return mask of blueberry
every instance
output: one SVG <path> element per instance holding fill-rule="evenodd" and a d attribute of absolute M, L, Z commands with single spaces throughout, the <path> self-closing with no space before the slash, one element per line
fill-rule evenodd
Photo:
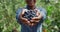
<path fill-rule="evenodd" d="M 23 17 L 28 19 L 29 20 L 30 20 L 34 17 L 36 17 L 36 12 L 34 11 L 30 11 L 32 10 L 25 12 Z"/>

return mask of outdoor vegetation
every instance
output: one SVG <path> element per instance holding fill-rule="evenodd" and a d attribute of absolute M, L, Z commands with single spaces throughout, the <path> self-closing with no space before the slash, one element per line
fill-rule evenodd
<path fill-rule="evenodd" d="M 21 25 L 17 23 L 16 16 L 16 12 L 18 8 L 21 8 L 26 6 L 25 0 L 0 0 L 0 32 L 12 32 L 13 29 L 15 29 L 19 32 L 20 32 L 21 28 Z M 43 23 L 43 28 L 44 30 L 43 31 L 47 30 L 45 31 L 48 32 L 60 32 L 60 0 L 37 0 L 36 6 L 38 7 L 42 7 L 46 9 L 47 13 L 47 17 L 45 21 Z"/>

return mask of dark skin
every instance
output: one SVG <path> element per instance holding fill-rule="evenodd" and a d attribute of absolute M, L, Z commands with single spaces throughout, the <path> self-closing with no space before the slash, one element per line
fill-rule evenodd
<path fill-rule="evenodd" d="M 24 18 L 23 17 L 25 11 L 24 8 L 20 15 L 20 18 L 23 24 L 30 26 L 35 26 L 37 22 L 38 24 L 39 20 L 43 17 L 42 16 L 39 12 L 38 10 L 36 13 L 36 15 L 39 17 L 33 17 L 32 20 L 28 21 L 28 19 Z M 25 0 L 30 9 L 34 10 L 35 5 L 36 1 L 37 0 Z"/>

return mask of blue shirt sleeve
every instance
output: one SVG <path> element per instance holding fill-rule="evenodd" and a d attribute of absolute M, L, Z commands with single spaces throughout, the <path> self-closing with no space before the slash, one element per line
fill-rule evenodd
<path fill-rule="evenodd" d="M 43 17 L 42 16 L 42 20 L 45 20 L 46 18 L 47 13 L 45 9 L 44 8 L 40 8 L 40 13 L 41 13 Z"/>
<path fill-rule="evenodd" d="M 19 24 L 22 24 L 20 19 L 19 18 L 20 13 L 22 12 L 22 8 L 19 8 L 16 12 L 16 19 Z"/>

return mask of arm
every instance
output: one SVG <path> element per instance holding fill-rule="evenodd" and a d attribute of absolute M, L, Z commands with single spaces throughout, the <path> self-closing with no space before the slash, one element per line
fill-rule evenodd
<path fill-rule="evenodd" d="M 22 22 L 24 24 L 29 24 L 31 22 L 27 20 L 29 19 L 23 18 L 24 12 L 27 10 L 23 9 L 19 16 L 19 18 Z"/>
<path fill-rule="evenodd" d="M 18 9 L 17 14 L 16 12 L 16 17 L 17 21 L 19 24 L 30 25 L 30 21 L 27 20 L 29 19 L 23 18 L 24 12 L 27 10 L 23 9 Z"/>
<path fill-rule="evenodd" d="M 19 8 L 16 12 L 16 19 L 19 24 L 22 24 L 20 19 L 19 18 L 20 13 L 22 12 L 22 8 Z"/>
<path fill-rule="evenodd" d="M 44 8 L 40 8 L 40 12 L 39 9 L 37 13 L 36 13 L 38 17 L 33 17 L 32 20 L 42 20 L 40 19 L 45 20 L 47 12 L 46 11 Z"/>
<path fill-rule="evenodd" d="M 31 21 L 32 22 L 38 23 L 39 22 L 43 22 L 44 19 L 45 21 L 46 15 L 47 14 L 45 9 L 41 8 L 43 9 L 40 8 L 40 11 L 37 12 L 38 16 L 37 14 L 38 17 L 33 17 Z"/>
<path fill-rule="evenodd" d="M 46 19 L 47 11 L 43 8 L 41 8 L 41 12 L 40 12 L 42 15 L 42 20 L 45 20 Z"/>

